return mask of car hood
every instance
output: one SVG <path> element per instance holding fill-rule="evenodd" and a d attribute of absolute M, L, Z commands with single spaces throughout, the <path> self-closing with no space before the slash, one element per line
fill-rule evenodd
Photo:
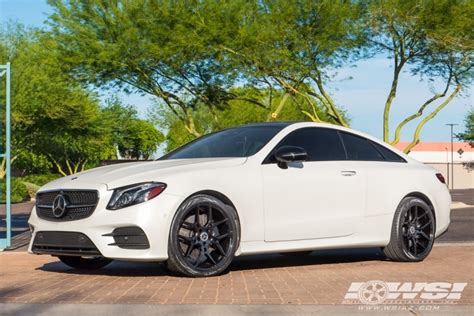
<path fill-rule="evenodd" d="M 92 169 L 69 176 L 61 178 L 47 184 L 40 189 L 41 191 L 62 188 L 92 188 L 101 185 L 106 185 L 109 190 L 122 186 L 136 183 L 152 181 L 164 181 L 170 174 L 196 170 L 223 168 L 235 166 L 245 163 L 246 158 L 201 158 L 197 159 L 184 159 L 162 160 L 141 162 L 121 163 Z"/>

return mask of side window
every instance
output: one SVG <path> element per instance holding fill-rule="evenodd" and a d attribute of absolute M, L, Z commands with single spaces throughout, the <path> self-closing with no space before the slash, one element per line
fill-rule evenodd
<path fill-rule="evenodd" d="M 283 146 L 296 146 L 304 148 L 306 151 L 308 156 L 307 161 L 319 161 L 342 160 L 346 160 L 345 151 L 337 131 L 331 129 L 321 128 L 303 128 L 292 132 L 284 138 L 276 148 Z M 270 161 L 274 163 L 274 157 L 271 157 Z"/>
<path fill-rule="evenodd" d="M 344 144 L 347 154 L 349 160 L 370 161 L 386 161 L 382 155 L 370 142 L 370 141 L 362 137 L 347 133 L 341 132 L 340 134 L 343 140 Z"/>
<path fill-rule="evenodd" d="M 394 152 L 384 146 L 381 145 L 371 141 L 371 142 L 376 148 L 384 157 L 386 161 L 393 162 L 406 162 L 406 160 Z"/>

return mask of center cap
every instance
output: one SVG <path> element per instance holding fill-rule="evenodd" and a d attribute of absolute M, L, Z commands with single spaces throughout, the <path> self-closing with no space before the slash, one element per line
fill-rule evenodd
<path fill-rule="evenodd" d="M 413 235 L 413 233 L 414 235 L 416 231 L 415 226 L 410 226 L 409 231 L 409 233 Z"/>
<path fill-rule="evenodd" d="M 207 241 L 209 238 L 209 236 L 207 232 L 202 232 L 200 235 L 200 240 L 205 241 Z"/>

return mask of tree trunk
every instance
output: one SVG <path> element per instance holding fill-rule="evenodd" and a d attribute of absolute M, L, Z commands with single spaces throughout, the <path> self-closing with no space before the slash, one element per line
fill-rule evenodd
<path fill-rule="evenodd" d="M 390 90 L 385 103 L 383 117 L 383 139 L 386 143 L 390 143 L 390 133 L 389 126 L 390 112 L 391 106 L 396 95 L 398 85 L 399 75 L 401 70 L 403 66 L 403 61 L 399 65 L 397 60 L 399 59 L 395 58 L 395 65 L 393 78 Z"/>
<path fill-rule="evenodd" d="M 445 106 L 451 102 L 454 97 L 458 94 L 462 87 L 459 83 L 453 92 L 449 95 L 447 99 L 443 102 L 432 112 L 427 116 L 418 124 L 413 136 L 413 138 L 411 142 L 404 150 L 404 152 L 408 154 L 420 141 L 420 135 L 421 131 L 425 124 L 437 115 Z"/>
<path fill-rule="evenodd" d="M 287 92 L 285 92 L 281 100 L 280 101 L 278 106 L 275 111 L 269 114 L 267 118 L 267 122 L 271 121 L 276 120 L 278 116 L 281 112 L 284 106 L 288 99 L 289 95 L 289 93 Z"/>

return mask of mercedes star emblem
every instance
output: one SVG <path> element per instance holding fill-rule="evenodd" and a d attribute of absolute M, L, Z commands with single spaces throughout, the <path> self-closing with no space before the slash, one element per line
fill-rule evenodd
<path fill-rule="evenodd" d="M 53 215 L 57 218 L 61 218 L 64 214 L 66 210 L 67 204 L 67 202 L 65 198 L 62 194 L 58 194 L 60 195 L 57 195 L 53 202 L 52 209 Z"/>

